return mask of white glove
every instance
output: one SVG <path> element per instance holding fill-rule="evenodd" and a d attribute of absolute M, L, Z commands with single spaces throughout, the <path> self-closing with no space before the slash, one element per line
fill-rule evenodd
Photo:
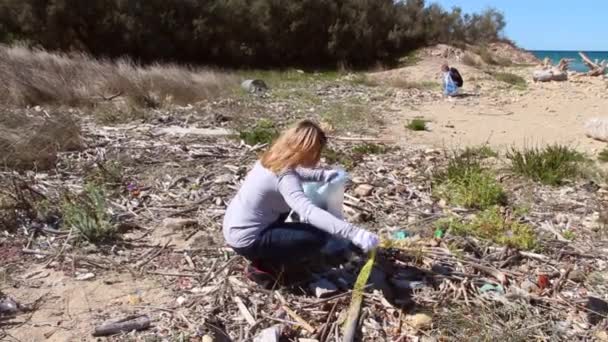
<path fill-rule="evenodd" d="M 324 182 L 326 183 L 330 183 L 334 180 L 339 178 L 340 177 L 347 177 L 347 176 L 344 170 L 339 169 L 335 169 L 333 170 L 325 170 L 324 173 Z"/>
<path fill-rule="evenodd" d="M 331 182 L 333 179 L 338 177 L 340 173 L 340 171 L 338 170 L 325 170 L 324 173 L 324 182 L 327 183 Z"/>
<path fill-rule="evenodd" d="M 354 244 L 360 248 L 365 252 L 368 252 L 373 249 L 377 247 L 380 241 L 378 236 L 375 234 L 363 229 L 361 229 L 353 236 L 352 240 L 353 244 Z"/>

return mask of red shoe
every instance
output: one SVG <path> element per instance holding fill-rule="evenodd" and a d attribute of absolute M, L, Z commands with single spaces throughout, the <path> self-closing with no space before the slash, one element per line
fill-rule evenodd
<path fill-rule="evenodd" d="M 265 271 L 254 265 L 250 264 L 245 268 L 245 276 L 251 281 L 257 284 L 263 288 L 268 290 L 276 286 L 277 282 L 277 278 L 271 272 Z"/>

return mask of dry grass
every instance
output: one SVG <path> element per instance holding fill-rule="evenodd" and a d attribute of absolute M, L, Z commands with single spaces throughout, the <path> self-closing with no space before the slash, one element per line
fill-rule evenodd
<path fill-rule="evenodd" d="M 84 54 L 69 54 L 52 53 L 42 50 L 33 50 L 25 47 L 0 45 L 0 104 L 21 106 L 50 105 L 91 106 L 101 102 L 106 102 L 111 98 L 126 100 L 130 106 L 141 107 L 157 107 L 167 104 L 183 105 L 215 97 L 232 91 L 237 84 L 237 77 L 231 74 L 211 70 L 187 68 L 174 65 L 163 65 L 139 66 L 126 59 L 115 61 L 98 60 Z"/>
<path fill-rule="evenodd" d="M 25 110 L 16 111 L 2 110 L 0 114 L 0 167 L 7 167 L 13 169 L 48 169 L 54 167 L 57 157 L 57 152 L 78 149 L 82 147 L 79 125 L 67 114 L 29 111 Z"/>

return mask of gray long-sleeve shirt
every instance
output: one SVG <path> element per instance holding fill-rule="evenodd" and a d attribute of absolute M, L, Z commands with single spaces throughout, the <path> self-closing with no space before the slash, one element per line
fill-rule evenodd
<path fill-rule="evenodd" d="M 287 171 L 278 175 L 267 169 L 258 161 L 245 179 L 241 187 L 227 208 L 223 224 L 223 234 L 228 245 L 237 248 L 247 247 L 255 241 L 261 231 L 269 226 L 277 220 L 279 216 L 293 210 L 299 215 L 301 221 L 312 225 L 331 234 L 337 235 L 350 240 L 359 229 L 352 225 L 335 217 L 326 211 L 314 205 L 302 190 L 302 181 L 325 181 L 325 170 L 297 169 Z"/>

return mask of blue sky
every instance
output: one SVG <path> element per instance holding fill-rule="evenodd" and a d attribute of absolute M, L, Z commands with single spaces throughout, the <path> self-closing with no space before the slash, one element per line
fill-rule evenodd
<path fill-rule="evenodd" d="M 445 8 L 460 7 L 466 12 L 477 12 L 488 7 L 493 7 L 499 9 L 505 14 L 507 25 L 505 32 L 508 37 L 514 40 L 523 48 L 535 50 L 590 50 L 608 51 L 608 43 L 606 27 L 608 23 L 608 0 L 581 0 L 577 1 L 555 0 L 427 0 L 427 3 L 439 3 Z"/>

